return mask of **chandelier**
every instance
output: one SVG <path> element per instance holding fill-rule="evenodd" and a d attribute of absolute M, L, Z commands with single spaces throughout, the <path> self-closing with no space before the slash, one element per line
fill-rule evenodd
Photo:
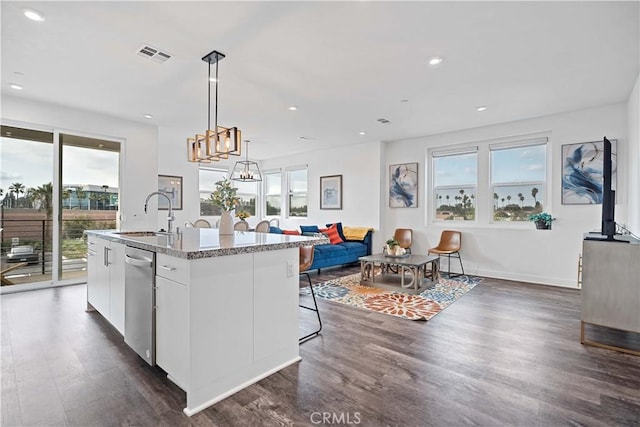
<path fill-rule="evenodd" d="M 262 181 L 262 177 L 258 163 L 254 161 L 249 161 L 248 154 L 248 146 L 249 140 L 245 140 L 246 148 L 245 146 L 246 160 L 244 161 L 237 161 L 232 172 L 231 179 L 236 181 L 247 182 L 255 182 Z"/>
<path fill-rule="evenodd" d="M 187 138 L 188 161 L 193 162 L 208 163 L 222 159 L 228 159 L 229 155 L 234 155 L 239 156 L 241 153 L 241 131 L 236 127 L 224 127 L 218 125 L 218 64 L 226 55 L 214 50 L 201 59 L 209 64 L 208 71 L 208 119 L 207 130 L 202 134 L 197 134 L 193 137 Z M 214 126 L 212 130 L 211 123 L 211 81 L 215 81 L 215 95 Z M 212 64 L 215 64 L 215 77 L 212 78 L 211 71 Z"/>

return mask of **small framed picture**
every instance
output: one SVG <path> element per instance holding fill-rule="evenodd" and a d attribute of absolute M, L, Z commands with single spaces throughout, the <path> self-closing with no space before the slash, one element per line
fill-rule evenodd
<path fill-rule="evenodd" d="M 335 175 L 331 176 L 326 176 L 320 177 L 320 209 L 334 209 L 338 210 L 342 209 L 342 175 Z"/>
<path fill-rule="evenodd" d="M 183 201 L 182 182 L 183 178 L 179 176 L 158 175 L 158 191 L 166 194 L 171 200 L 173 210 L 183 210 Z M 158 210 L 168 210 L 169 205 L 166 199 L 162 197 L 158 197 Z"/>

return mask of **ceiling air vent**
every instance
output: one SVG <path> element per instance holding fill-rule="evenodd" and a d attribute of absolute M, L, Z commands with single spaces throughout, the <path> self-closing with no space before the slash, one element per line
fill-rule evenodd
<path fill-rule="evenodd" d="M 148 58 L 158 63 L 163 63 L 170 59 L 172 56 L 170 53 L 164 52 L 154 47 L 145 44 L 140 47 L 137 52 L 138 55 L 143 57 Z"/>
<path fill-rule="evenodd" d="M 383 118 L 380 118 L 376 120 L 382 124 L 390 124 L 391 122 L 387 119 Z"/>

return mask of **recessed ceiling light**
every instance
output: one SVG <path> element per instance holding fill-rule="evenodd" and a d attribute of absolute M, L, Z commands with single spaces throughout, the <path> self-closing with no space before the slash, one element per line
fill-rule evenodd
<path fill-rule="evenodd" d="M 478 112 L 482 112 L 487 110 L 489 108 L 486 106 L 480 106 L 476 107 L 476 109 Z"/>
<path fill-rule="evenodd" d="M 45 20 L 41 13 L 31 9 L 24 9 L 23 13 L 26 17 L 30 19 L 38 22 L 42 22 L 45 21 Z"/>
<path fill-rule="evenodd" d="M 287 108 L 291 111 L 296 111 L 297 109 L 297 107 L 295 106 L 291 106 Z"/>
<path fill-rule="evenodd" d="M 152 119 L 154 117 L 150 114 L 146 114 L 145 113 L 144 118 L 148 119 Z"/>
<path fill-rule="evenodd" d="M 22 90 L 23 88 L 23 86 L 15 83 L 11 83 L 10 86 L 13 89 L 18 90 Z"/>
<path fill-rule="evenodd" d="M 428 62 L 430 64 L 428 65 L 435 66 L 440 64 L 443 62 L 444 58 L 437 56 L 436 56 L 429 58 Z"/>
<path fill-rule="evenodd" d="M 366 131 L 361 131 L 360 130 L 359 135 L 365 135 L 366 133 Z"/>

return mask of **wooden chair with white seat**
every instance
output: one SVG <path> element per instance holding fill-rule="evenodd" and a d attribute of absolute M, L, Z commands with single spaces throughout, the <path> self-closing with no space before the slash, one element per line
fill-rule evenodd
<path fill-rule="evenodd" d="M 197 219 L 193 224 L 194 227 L 199 228 L 211 228 L 211 224 L 207 220 L 203 219 Z"/>

